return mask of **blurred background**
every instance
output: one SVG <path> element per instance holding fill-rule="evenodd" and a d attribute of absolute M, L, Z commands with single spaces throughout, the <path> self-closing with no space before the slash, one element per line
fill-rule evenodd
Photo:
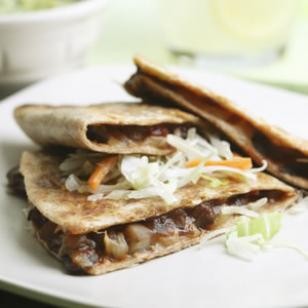
<path fill-rule="evenodd" d="M 84 66 L 131 64 L 132 55 L 139 54 L 159 64 L 183 66 L 201 70 L 216 71 L 277 86 L 308 94 L 308 0 L 114 0 L 110 1 L 100 0 L 65 0 L 71 3 L 59 8 L 45 10 L 29 7 L 29 10 L 3 9 L 4 6 L 17 1 L 32 3 L 39 2 L 60 2 L 64 0 L 0 0 L 0 52 L 0 92 L 2 97 L 34 81 Z M 72 13 L 73 7 L 92 2 L 92 11 L 85 5 Z M 72 24 L 68 29 L 68 18 Z M 44 41 L 43 47 L 38 44 Z"/>
<path fill-rule="evenodd" d="M 288 88 L 292 90 L 308 93 L 308 0 L 265 0 L 223 0 L 114 0 L 109 3 L 106 9 L 101 37 L 88 59 L 88 64 L 130 63 L 133 54 L 139 53 L 159 63 L 188 66 L 203 69 L 226 72 L 237 76 Z M 194 51 L 204 57 L 190 58 Z"/>

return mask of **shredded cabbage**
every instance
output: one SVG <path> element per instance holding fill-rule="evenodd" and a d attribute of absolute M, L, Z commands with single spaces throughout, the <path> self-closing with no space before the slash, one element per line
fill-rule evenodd
<path fill-rule="evenodd" d="M 250 217 L 258 217 L 261 215 L 256 211 L 258 210 L 262 207 L 268 202 L 268 198 L 264 197 L 265 198 L 258 199 L 257 201 L 251 202 L 247 204 L 244 206 L 239 206 L 221 205 L 220 210 L 222 215 L 240 215 Z M 245 221 L 247 225 L 248 223 L 245 219 L 244 221 Z"/>
<path fill-rule="evenodd" d="M 281 226 L 282 217 L 282 213 L 278 212 L 272 212 L 274 213 L 262 214 L 257 217 L 252 219 L 248 219 L 247 217 L 242 217 L 237 223 L 237 232 L 238 236 L 247 236 L 257 234 L 261 234 L 265 240 L 269 240 L 280 230 Z"/>
<path fill-rule="evenodd" d="M 217 149 L 219 155 L 226 159 L 232 159 L 233 157 L 233 152 L 232 154 L 230 143 L 226 142 L 228 141 L 223 141 L 218 138 L 215 136 L 209 136 L 210 141 L 213 146 Z"/>
<path fill-rule="evenodd" d="M 229 233 L 226 237 L 225 245 L 227 250 L 229 254 L 236 256 L 245 260 L 250 260 L 277 234 L 281 227 L 282 213 L 278 212 L 272 212 L 274 213 L 262 214 L 259 217 L 249 218 L 245 216 L 238 220 L 236 227 L 236 230 Z"/>
<path fill-rule="evenodd" d="M 149 187 L 142 190 L 136 191 L 132 191 L 129 196 L 131 198 L 139 199 L 143 198 L 159 196 L 168 204 L 176 203 L 177 199 L 174 195 L 175 189 L 176 191 L 176 183 L 172 182 L 165 184 L 161 182 L 157 181 L 152 187 Z"/>
<path fill-rule="evenodd" d="M 268 164 L 266 160 L 262 160 L 262 165 L 259 167 L 250 169 L 250 172 L 253 173 L 257 173 L 262 172 L 266 170 L 268 166 Z"/>
<path fill-rule="evenodd" d="M 191 128 L 190 128 L 187 133 L 187 140 L 191 141 L 195 139 L 197 135 L 197 131 L 195 127 Z"/>
<path fill-rule="evenodd" d="M 231 232 L 235 230 L 235 228 L 234 226 L 230 226 L 230 227 L 221 228 L 216 230 L 210 231 L 212 232 L 206 233 L 203 237 L 202 235 L 202 239 L 199 245 L 195 248 L 199 249 L 203 247 L 200 247 L 207 243 L 207 241 L 217 238 L 222 238 L 220 237 L 227 235 L 225 234 L 230 234 Z"/>
<path fill-rule="evenodd" d="M 199 246 L 199 250 L 205 241 L 218 237 L 222 238 L 224 235 L 226 251 L 230 254 L 243 260 L 250 261 L 254 259 L 262 250 L 270 248 L 282 248 L 291 249 L 300 254 L 305 258 L 308 259 L 308 251 L 293 243 L 277 240 L 275 236 L 281 228 L 281 224 L 283 216 L 281 212 L 274 212 L 266 214 L 261 214 L 255 217 L 250 217 L 244 213 L 242 217 L 238 220 L 236 225 L 228 228 L 219 229 L 205 236 Z M 259 209 L 267 202 L 267 198 L 262 198 L 247 205 L 248 211 L 253 212 L 251 209 Z M 222 211 L 226 214 L 233 213 L 237 213 L 238 207 L 235 206 L 228 211 L 226 206 Z M 304 200 L 304 206 L 308 206 L 308 196 L 300 201 Z"/>
<path fill-rule="evenodd" d="M 78 178 L 73 174 L 72 174 L 70 175 L 69 175 L 65 182 L 65 186 L 67 190 L 71 192 L 75 191 L 79 191 L 77 190 L 79 189 L 81 184 Z"/>
<path fill-rule="evenodd" d="M 131 192 L 130 190 L 121 189 L 117 189 L 110 192 L 106 195 L 104 196 L 103 194 L 102 199 L 115 199 L 113 200 L 127 199 L 128 197 Z"/>
<path fill-rule="evenodd" d="M 235 256 L 248 261 L 252 260 L 261 249 L 260 244 L 263 244 L 263 239 L 261 235 L 257 234 L 252 236 L 240 237 L 235 233 L 237 232 L 231 232 L 231 233 L 227 235 L 225 244 L 227 249 L 227 252 L 231 255 Z"/>
<path fill-rule="evenodd" d="M 122 160 L 121 167 L 121 171 L 126 179 L 131 185 L 135 190 L 128 194 L 129 197 L 137 199 L 151 197 L 156 196 L 160 196 L 167 204 L 173 203 L 177 200 L 173 194 L 177 188 L 177 184 L 175 180 L 170 182 L 164 182 L 159 179 L 159 175 L 163 174 L 159 172 L 160 170 L 160 162 L 149 162 L 148 157 L 144 156 L 140 157 L 132 156 L 124 156 Z"/>
<path fill-rule="evenodd" d="M 224 173 L 228 173 L 236 176 L 240 179 L 248 180 L 248 181 L 252 182 L 256 182 L 257 178 L 255 174 L 250 172 L 251 171 L 242 171 L 242 170 L 230 167 L 222 166 L 206 166 L 208 167 L 203 167 L 203 169 L 204 173 L 209 174 L 211 174 L 217 172 Z"/>
<path fill-rule="evenodd" d="M 202 178 L 206 180 L 207 187 L 216 188 L 228 184 L 229 180 L 223 178 L 223 174 L 229 174 L 241 181 L 247 181 L 255 184 L 257 177 L 256 173 L 267 167 L 265 162 L 262 167 L 243 171 L 239 169 L 225 166 L 205 166 L 207 160 L 218 160 L 229 159 L 233 157 L 229 143 L 221 140 L 215 136 L 209 135 L 209 142 L 197 134 L 196 128 L 190 128 L 187 132 L 187 137 L 183 138 L 180 133 L 166 135 L 166 141 L 177 150 L 171 155 L 159 157 L 152 157 L 137 155 L 126 155 L 120 156 L 118 167 L 113 169 L 111 173 L 107 175 L 108 179 L 105 183 L 111 180 L 117 184 L 111 185 L 101 185 L 94 191 L 87 187 L 87 183 L 80 180 L 79 177 L 84 178 L 88 178 L 93 171 L 96 163 L 102 159 L 103 154 L 81 150 L 69 155 L 59 166 L 62 173 L 69 176 L 66 180 L 65 186 L 68 190 L 91 193 L 88 200 L 95 201 L 103 199 L 135 199 L 153 197 L 161 197 L 166 203 L 170 204 L 177 201 L 176 194 L 177 189 L 189 184 L 195 184 Z M 198 166 L 187 168 L 187 162 L 198 159 Z M 231 211 L 231 207 L 225 211 Z M 242 213 L 243 209 L 238 210 Z"/>
<path fill-rule="evenodd" d="M 227 185 L 228 181 L 229 180 L 223 179 L 219 179 L 211 175 L 202 174 L 201 177 L 206 180 L 208 181 L 208 186 L 212 188 L 217 188 L 222 186 Z"/>
<path fill-rule="evenodd" d="M 249 202 L 251 203 L 247 204 L 247 208 L 251 210 L 256 211 L 263 207 L 263 206 L 267 204 L 268 200 L 268 198 L 264 197 L 262 198 L 257 200 L 253 202 Z"/>
<path fill-rule="evenodd" d="M 188 140 L 184 140 L 183 138 L 173 135 L 169 134 L 168 136 L 167 134 L 167 141 L 168 143 L 179 151 L 184 153 L 189 159 L 194 159 L 199 158 L 197 159 L 209 158 L 213 153 L 209 151 L 200 151 L 196 146 L 196 144 L 192 144 L 192 142 Z"/>
<path fill-rule="evenodd" d="M 125 180 L 122 181 L 117 183 L 118 184 L 110 185 L 105 185 L 107 184 L 100 185 L 96 191 L 98 193 L 109 193 L 116 190 L 122 190 L 129 189 L 131 187 L 130 183 Z"/>
<path fill-rule="evenodd" d="M 74 153 L 69 154 L 67 158 L 59 165 L 59 170 L 65 175 L 69 175 L 73 173 L 76 175 L 81 176 L 89 176 L 92 171 L 94 167 L 95 163 L 102 159 L 103 155 L 99 153 L 93 153 L 88 151 L 82 150 L 78 150 Z"/>
<path fill-rule="evenodd" d="M 136 190 L 145 188 L 151 185 L 158 174 L 159 170 L 159 162 L 149 162 L 148 157 L 144 156 L 140 157 L 132 156 L 124 156 L 122 160 L 121 167 L 121 172 L 126 179 L 132 186 Z"/>

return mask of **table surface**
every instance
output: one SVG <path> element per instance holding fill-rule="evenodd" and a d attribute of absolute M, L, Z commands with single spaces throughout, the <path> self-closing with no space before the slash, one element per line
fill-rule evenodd
<path fill-rule="evenodd" d="M 20 307 L 43 308 L 49 308 L 53 306 L 46 304 L 41 303 L 43 302 L 36 301 L 8 292 L 0 290 L 1 307 L 5 308 L 8 307 L 16 307 L 16 308 Z"/>
<path fill-rule="evenodd" d="M 178 64 L 184 66 L 188 64 L 178 63 L 168 52 L 165 47 L 161 31 L 157 22 L 157 9 L 155 6 L 155 1 L 145 0 L 141 2 L 137 0 L 118 0 L 109 5 L 106 10 L 103 23 L 103 30 L 100 38 L 90 53 L 87 61 L 87 65 L 124 64 L 130 63 L 133 55 L 137 53 L 164 64 Z M 292 37 L 283 56 L 278 60 L 271 64 L 263 67 L 245 68 L 234 70 L 225 68 L 225 72 L 242 78 L 246 78 L 279 86 L 304 93 L 308 93 L 308 61 L 303 61 L 308 53 L 308 1 L 305 1 Z M 4 291 L 0 291 L 1 307 L 38 307 L 47 308 L 52 306 Z M 128 11 L 133 12 L 137 10 L 142 11 L 142 14 L 127 14 Z"/>

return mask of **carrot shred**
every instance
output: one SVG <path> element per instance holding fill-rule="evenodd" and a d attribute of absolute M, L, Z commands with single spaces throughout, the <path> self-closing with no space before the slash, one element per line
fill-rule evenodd
<path fill-rule="evenodd" d="M 235 168 L 245 170 L 252 168 L 252 162 L 251 158 L 243 157 L 235 157 L 233 158 L 228 160 L 214 161 L 208 160 L 210 161 L 205 162 L 205 166 L 223 166 Z M 201 161 L 198 159 L 193 159 L 195 160 L 188 161 L 185 166 L 188 168 L 195 167 L 199 165 Z"/>
<path fill-rule="evenodd" d="M 94 170 L 88 179 L 87 183 L 90 188 L 95 191 L 103 180 L 107 175 L 114 167 L 116 164 L 118 160 L 118 156 L 112 156 L 105 158 L 98 162 Z"/>
<path fill-rule="evenodd" d="M 187 162 L 186 161 L 185 167 L 190 168 L 198 166 L 201 162 L 199 159 L 194 159 L 192 160 L 191 160 Z"/>
<path fill-rule="evenodd" d="M 251 169 L 252 167 L 252 162 L 251 158 L 243 157 L 234 157 L 234 158 L 229 160 L 215 161 L 207 161 L 205 165 L 208 166 L 224 166 L 236 168 L 244 170 Z"/>

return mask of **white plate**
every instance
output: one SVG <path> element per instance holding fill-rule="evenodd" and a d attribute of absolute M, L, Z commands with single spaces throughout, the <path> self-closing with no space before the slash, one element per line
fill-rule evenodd
<path fill-rule="evenodd" d="M 0 104 L 0 168 L 1 174 L 0 199 L 0 241 L 1 245 L 0 270 L 1 287 L 53 302 L 66 300 L 88 305 L 122 307 L 227 307 L 293 306 L 308 305 L 308 260 L 292 251 L 285 249 L 275 249 L 261 254 L 252 262 L 245 262 L 229 256 L 225 252 L 223 247 L 220 243 L 209 244 L 202 250 L 193 248 L 128 269 L 122 270 L 99 277 L 76 277 L 65 274 L 60 264 L 46 253 L 26 230 L 26 222 L 21 210 L 25 206 L 25 202 L 6 194 L 4 175 L 9 168 L 17 164 L 21 151 L 35 146 L 23 134 L 14 122 L 12 115 L 13 107 L 21 103 L 35 102 L 62 103 L 85 103 L 107 101 L 117 101 L 131 99 L 116 82 L 125 80 L 134 68 L 107 67 L 87 70 L 41 83 L 17 94 Z M 298 135 L 308 139 L 308 102 L 307 97 L 244 82 L 217 75 L 211 75 L 199 72 L 185 71 L 185 75 L 229 97 L 252 112 Z M 308 250 L 308 213 L 285 218 L 285 225 L 280 236 L 295 243 Z"/>

